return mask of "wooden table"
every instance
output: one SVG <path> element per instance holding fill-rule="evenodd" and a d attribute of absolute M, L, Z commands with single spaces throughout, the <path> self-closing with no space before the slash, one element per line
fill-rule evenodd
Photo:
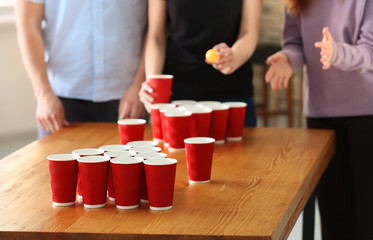
<path fill-rule="evenodd" d="M 0 239 L 25 239 L 29 240 L 40 239 L 101 239 L 147 239 L 151 240 L 186 239 L 231 239 L 286 239 L 329 162 L 334 150 L 334 135 L 333 131 L 319 130 L 268 128 L 245 128 L 243 142 L 230 142 L 215 146 L 211 183 L 189 185 L 185 160 L 185 152 L 168 152 L 166 148 L 162 150 L 178 160 L 173 209 L 166 211 L 151 211 L 146 204 L 134 210 L 119 210 L 110 201 L 105 208 L 88 210 L 83 207 L 81 201 L 72 207 L 56 207 L 52 206 L 48 167 L 46 157 L 51 154 L 70 152 L 75 149 L 87 147 L 98 147 L 108 144 L 119 144 L 117 125 L 112 123 L 76 123 L 69 127 L 30 144 L 0 160 Z M 151 140 L 151 128 L 147 126 L 145 139 Z"/>

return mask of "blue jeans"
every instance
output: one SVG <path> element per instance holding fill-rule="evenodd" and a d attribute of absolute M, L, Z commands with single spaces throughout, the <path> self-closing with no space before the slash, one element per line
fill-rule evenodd
<path fill-rule="evenodd" d="M 247 105 L 246 110 L 244 126 L 256 127 L 257 126 L 257 122 L 255 109 L 255 105 L 253 97 L 243 97 L 239 98 L 232 98 L 224 99 L 220 102 L 235 102 L 233 101 L 245 102 Z"/>

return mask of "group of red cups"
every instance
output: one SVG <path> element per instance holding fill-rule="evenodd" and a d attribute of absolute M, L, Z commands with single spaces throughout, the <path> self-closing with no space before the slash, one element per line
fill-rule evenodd
<path fill-rule="evenodd" d="M 88 148 L 76 149 L 70 154 L 56 154 L 48 156 L 53 205 L 58 206 L 70 206 L 75 204 L 76 199 L 81 200 L 85 208 L 98 208 L 105 207 L 108 198 L 115 203 L 117 208 L 122 209 L 130 209 L 137 208 L 141 202 L 145 203 L 149 203 L 149 207 L 153 210 L 164 210 L 172 208 L 177 159 L 167 158 L 167 154 L 162 152 L 160 147 L 156 147 L 157 143 L 153 141 L 132 141 L 125 145 L 120 144 L 116 145 L 108 145 L 97 148 Z"/>
<path fill-rule="evenodd" d="M 81 200 L 85 208 L 98 208 L 106 206 L 107 198 L 113 201 L 118 209 L 130 209 L 137 208 L 141 202 L 149 204 L 151 210 L 166 210 L 172 208 L 176 173 L 177 160 L 167 156 L 157 144 L 163 141 L 163 147 L 171 151 L 185 150 L 189 184 L 210 182 L 214 148 L 215 144 L 223 143 L 227 140 L 238 141 L 242 139 L 246 107 L 246 102 L 228 102 L 181 100 L 169 103 L 173 75 L 157 75 L 150 76 L 147 80 L 153 91 L 154 103 L 151 107 L 151 121 L 153 141 L 144 141 L 146 119 L 123 119 L 118 121 L 120 144 L 102 146 L 98 148 L 87 148 L 77 149 L 67 154 L 56 154 L 48 156 L 53 206 L 70 206 L 75 204 L 76 199 Z"/>

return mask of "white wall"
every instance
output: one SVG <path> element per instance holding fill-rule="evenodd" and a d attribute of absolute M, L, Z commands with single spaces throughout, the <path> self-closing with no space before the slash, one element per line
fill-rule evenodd
<path fill-rule="evenodd" d="M 0 135 L 18 134 L 26 132 L 36 131 L 35 109 L 36 103 L 30 82 L 26 73 L 20 56 L 16 36 L 16 30 L 14 22 L 13 10 L 10 6 L 9 8 L 2 8 L 0 12 Z"/>

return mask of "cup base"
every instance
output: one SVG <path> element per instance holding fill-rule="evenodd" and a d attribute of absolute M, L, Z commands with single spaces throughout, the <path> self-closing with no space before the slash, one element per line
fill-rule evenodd
<path fill-rule="evenodd" d="M 175 148 L 169 147 L 169 151 L 173 152 L 180 151 L 185 151 L 185 148 Z"/>
<path fill-rule="evenodd" d="M 215 144 L 224 144 L 225 142 L 225 140 L 217 140 L 216 139 Z"/>
<path fill-rule="evenodd" d="M 140 205 L 136 204 L 138 205 L 126 206 L 124 206 L 116 205 L 116 208 L 121 209 L 126 209 L 126 210 L 130 209 L 134 209 L 138 207 Z"/>
<path fill-rule="evenodd" d="M 189 183 L 194 184 L 201 184 L 210 183 L 210 180 L 202 181 L 197 181 L 189 180 Z"/>
<path fill-rule="evenodd" d="M 54 207 L 55 206 L 62 207 L 67 206 L 71 206 L 75 204 L 75 202 L 69 202 L 63 203 L 53 202 Z"/>
<path fill-rule="evenodd" d="M 105 207 L 106 204 L 101 204 L 93 205 L 83 204 L 85 208 L 100 208 Z"/>
<path fill-rule="evenodd" d="M 242 137 L 227 137 L 227 139 L 226 137 L 227 141 L 241 141 L 242 139 Z"/>
<path fill-rule="evenodd" d="M 143 203 L 149 203 L 149 201 L 145 199 L 140 199 L 140 202 Z"/>
<path fill-rule="evenodd" d="M 162 210 L 168 210 L 172 208 L 172 204 L 171 206 L 163 207 L 155 207 L 149 206 L 150 209 L 153 210 L 157 211 Z"/>

